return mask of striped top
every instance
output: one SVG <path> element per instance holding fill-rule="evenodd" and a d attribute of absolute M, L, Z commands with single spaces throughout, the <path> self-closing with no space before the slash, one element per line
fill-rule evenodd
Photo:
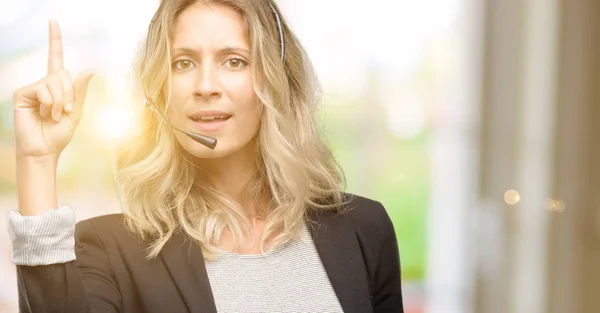
<path fill-rule="evenodd" d="M 206 262 L 206 268 L 218 313 L 273 312 L 292 312 L 337 313 L 343 311 L 334 291 L 318 254 L 308 227 L 304 223 L 299 238 L 264 254 L 241 254 L 226 252 L 214 262 Z M 17 265 L 35 266 L 68 262 L 75 259 L 74 241 L 75 219 L 74 211 L 67 205 L 61 205 L 57 209 L 46 212 L 37 216 L 21 216 L 16 210 L 8 213 L 8 229 L 11 241 L 11 260 Z"/>

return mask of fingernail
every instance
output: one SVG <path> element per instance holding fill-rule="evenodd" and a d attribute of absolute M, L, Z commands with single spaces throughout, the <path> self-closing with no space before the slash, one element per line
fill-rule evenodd
<path fill-rule="evenodd" d="M 57 122 L 61 121 L 60 120 L 61 114 L 60 112 L 58 113 L 54 113 L 52 114 L 52 118 Z"/>
<path fill-rule="evenodd" d="M 73 107 L 72 103 L 67 103 L 65 106 L 65 110 L 70 113 L 74 112 L 73 111 Z"/>

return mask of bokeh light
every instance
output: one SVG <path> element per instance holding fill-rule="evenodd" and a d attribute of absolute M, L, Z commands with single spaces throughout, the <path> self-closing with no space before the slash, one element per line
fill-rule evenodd
<path fill-rule="evenodd" d="M 549 198 L 544 200 L 543 206 L 547 211 L 557 213 L 562 213 L 565 209 L 565 203 L 561 200 Z"/>
<path fill-rule="evenodd" d="M 506 191 L 504 195 L 504 200 L 506 204 L 511 205 L 515 205 L 519 203 L 521 198 L 519 193 L 517 190 L 511 189 L 507 191 Z"/>

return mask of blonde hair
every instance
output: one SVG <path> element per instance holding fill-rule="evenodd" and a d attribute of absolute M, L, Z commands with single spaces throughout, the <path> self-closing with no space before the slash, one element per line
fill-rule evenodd
<path fill-rule="evenodd" d="M 260 249 L 264 252 L 266 239 L 275 247 L 295 238 L 303 222 L 307 221 L 310 210 L 342 210 L 344 177 L 332 154 L 319 135 L 314 116 L 320 90 L 314 71 L 305 51 L 287 25 L 283 17 L 279 14 L 285 42 L 285 61 L 282 63 L 278 27 L 268 0 L 163 0 L 149 28 L 148 35 L 139 53 L 134 70 L 134 78 L 145 95 L 164 115 L 167 111 L 170 91 L 170 40 L 178 16 L 184 9 L 197 2 L 221 4 L 231 7 L 241 14 L 247 30 L 251 48 L 251 66 L 254 89 L 261 103 L 261 123 L 257 139 L 257 172 L 244 188 L 245 195 L 253 200 L 266 193 L 271 200 L 269 207 L 265 209 L 265 230 L 260 240 Z M 142 132 L 118 149 L 115 161 L 115 180 L 127 228 L 144 239 L 150 238 L 152 242 L 148 250 L 147 258 L 155 258 L 173 234 L 182 230 L 200 245 L 205 258 L 210 261 L 220 253 L 216 246 L 224 229 L 229 226 L 237 247 L 243 246 L 243 236 L 251 234 L 251 223 L 241 206 L 208 182 L 200 178 L 197 168 L 188 160 L 189 156 L 176 140 L 172 130 L 164 126 L 160 118 L 149 110 L 143 110 L 141 116 Z M 271 3 L 275 11 L 280 12 L 275 3 Z"/>

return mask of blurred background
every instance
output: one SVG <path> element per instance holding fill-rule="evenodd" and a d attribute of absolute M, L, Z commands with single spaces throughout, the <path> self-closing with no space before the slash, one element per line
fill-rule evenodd
<path fill-rule="evenodd" d="M 451 313 L 583 313 L 600 312 L 600 139 L 600 1 L 590 0 L 278 0 L 278 4 L 312 58 L 324 87 L 324 105 L 320 113 L 324 134 L 347 174 L 347 191 L 380 200 L 393 218 L 400 248 L 406 312 Z M 89 66 L 97 70 L 88 94 L 85 114 L 70 145 L 61 156 L 58 177 L 59 202 L 71 204 L 77 211 L 77 220 L 120 211 L 113 187 L 110 159 L 114 143 L 136 125 L 130 109 L 131 92 L 129 74 L 132 58 L 159 1 L 22 0 L 18 1 L 0 0 L 0 214 L 17 208 L 11 92 L 46 75 L 48 20 L 53 17 L 62 26 L 66 67 L 75 76 Z M 5 223 L 0 223 L 0 312 L 17 312 L 16 278 Z"/>

